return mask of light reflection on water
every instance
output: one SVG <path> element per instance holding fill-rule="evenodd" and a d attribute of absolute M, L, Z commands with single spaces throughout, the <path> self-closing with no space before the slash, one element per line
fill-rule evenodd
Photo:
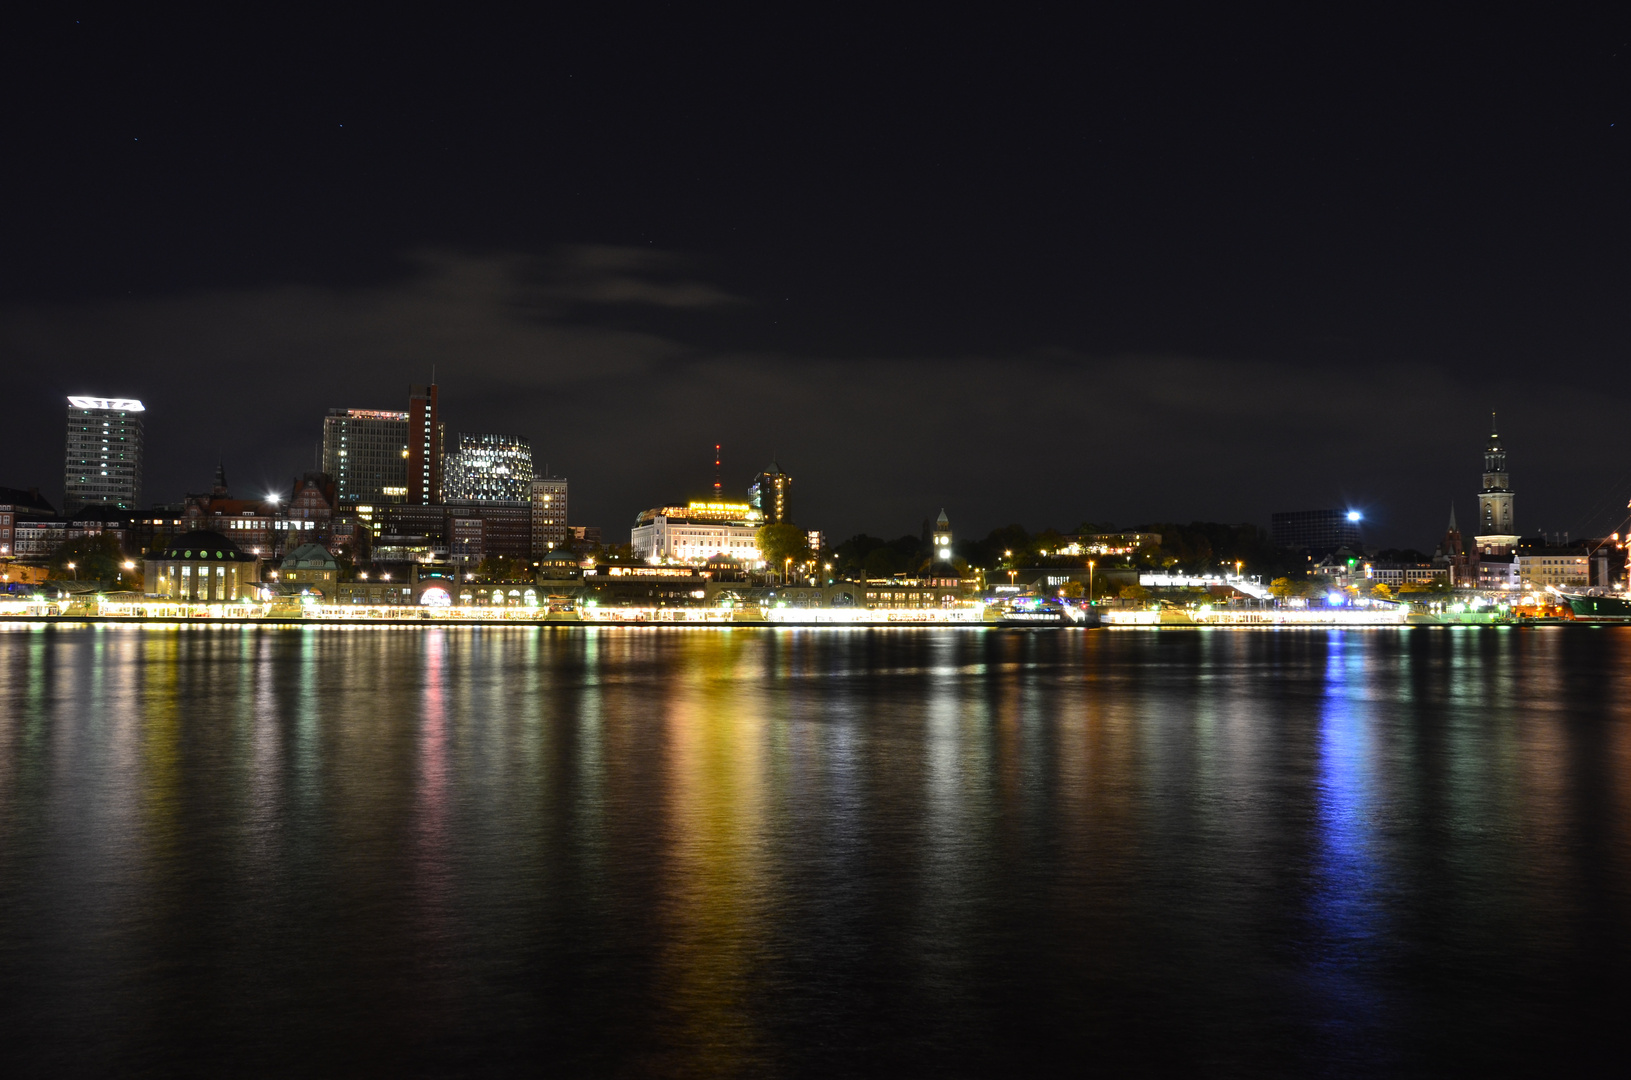
<path fill-rule="evenodd" d="M 8 628 L 0 640 L 0 1026 L 6 1055 L 37 1073 L 375 1071 L 482 1074 L 553 1065 L 574 1074 L 725 1075 L 882 1071 L 1012 1074 L 1068 1052 L 1115 1069 L 1399 1075 L 1582 1060 L 1605 1045 L 1631 984 L 1631 634 L 1619 630 L 1113 633 L 827 630 Z"/>

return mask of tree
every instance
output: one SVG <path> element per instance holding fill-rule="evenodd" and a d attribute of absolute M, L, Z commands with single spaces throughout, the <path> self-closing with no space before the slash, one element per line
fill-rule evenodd
<path fill-rule="evenodd" d="M 758 528 L 756 535 L 757 548 L 769 567 L 778 572 L 782 571 L 789 558 L 795 567 L 804 564 L 812 558 L 807 536 L 804 531 L 789 523 L 771 523 Z"/>
<path fill-rule="evenodd" d="M 1148 600 L 1150 596 L 1149 590 L 1141 585 L 1127 585 L 1120 590 L 1120 598 L 1125 600 L 1140 601 Z"/>
<path fill-rule="evenodd" d="M 121 580 L 123 554 L 116 537 L 111 534 L 106 533 L 96 536 L 75 538 L 59 545 L 48 561 L 50 577 L 59 579 L 76 578 L 81 581 L 94 580 L 124 584 Z"/>
<path fill-rule="evenodd" d="M 1060 595 L 1069 598 L 1079 598 L 1083 596 L 1085 591 L 1084 587 L 1081 582 L 1071 581 L 1062 586 L 1060 590 Z"/>
<path fill-rule="evenodd" d="M 478 575 L 485 580 L 530 580 L 534 576 L 532 567 L 529 561 L 508 556 L 494 555 L 482 559 L 477 568 Z"/>

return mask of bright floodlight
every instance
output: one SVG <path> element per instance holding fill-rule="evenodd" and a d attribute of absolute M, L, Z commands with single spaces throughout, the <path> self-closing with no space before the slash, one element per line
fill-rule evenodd
<path fill-rule="evenodd" d="M 1359 522 L 1362 518 L 1362 513 L 1356 510 L 1350 510 L 1347 514 L 1347 519 L 1352 522 Z"/>

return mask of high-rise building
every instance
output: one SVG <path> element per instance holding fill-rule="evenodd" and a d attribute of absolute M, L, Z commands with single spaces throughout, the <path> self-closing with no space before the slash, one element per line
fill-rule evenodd
<path fill-rule="evenodd" d="M 415 385 L 410 387 L 407 494 L 407 502 L 412 505 L 430 505 L 442 502 L 444 429 L 439 418 L 437 386 L 433 383 L 428 385 Z"/>
<path fill-rule="evenodd" d="M 536 559 L 552 550 L 565 546 L 569 538 L 568 515 L 568 480 L 558 477 L 534 478 L 531 484 L 532 554 Z"/>
<path fill-rule="evenodd" d="M 496 501 L 529 503 L 532 497 L 533 467 L 530 445 L 526 439 L 511 435 L 459 433 L 457 449 L 449 460 L 443 484 L 446 501 Z"/>
<path fill-rule="evenodd" d="M 65 465 L 65 511 L 70 514 L 87 506 L 108 506 L 133 512 L 139 504 L 142 483 L 143 415 L 145 408 L 140 400 L 74 396 L 68 399 Z"/>
<path fill-rule="evenodd" d="M 766 470 L 756 476 L 749 488 L 749 505 L 760 512 L 766 524 L 791 522 L 790 499 L 791 476 L 782 471 L 773 460 Z"/>
<path fill-rule="evenodd" d="M 1271 532 L 1273 543 L 1282 548 L 1315 552 L 1333 552 L 1343 547 L 1358 550 L 1360 543 L 1360 526 L 1361 515 L 1357 512 L 1338 509 L 1316 510 L 1272 513 L 1271 518 Z"/>
<path fill-rule="evenodd" d="M 1511 488 L 1505 451 L 1495 426 L 1495 415 L 1492 411 L 1492 430 L 1484 455 L 1484 468 L 1479 496 L 1479 535 L 1474 539 L 1480 547 L 1499 546 L 1511 547 L 1517 543 L 1514 508 L 1515 494 Z"/>
<path fill-rule="evenodd" d="M 321 471 L 334 479 L 339 503 L 379 504 L 404 502 L 408 493 L 408 473 L 409 413 L 394 411 L 335 408 L 324 417 Z"/>

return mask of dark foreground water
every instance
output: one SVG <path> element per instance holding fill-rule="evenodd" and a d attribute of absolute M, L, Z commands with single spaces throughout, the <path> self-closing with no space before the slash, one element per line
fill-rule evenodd
<path fill-rule="evenodd" d="M 1614 629 L 1023 633 L 979 630 L 183 629 L 22 628 L 0 626 L 0 1063 L 13 1075 L 748 1075 L 1138 1073 L 1353 1075 L 1560 1073 L 1595 1060 L 1614 1073 L 1625 1061 L 1631 979 L 1631 631 Z"/>

